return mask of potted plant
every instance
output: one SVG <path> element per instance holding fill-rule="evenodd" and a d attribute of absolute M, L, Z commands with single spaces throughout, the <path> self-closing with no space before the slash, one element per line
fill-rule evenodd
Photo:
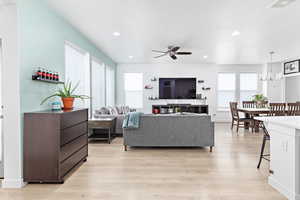
<path fill-rule="evenodd" d="M 255 101 L 257 105 L 257 107 L 262 107 L 264 103 L 268 100 L 267 97 L 266 97 L 262 94 L 257 94 L 253 96 L 253 101 Z"/>
<path fill-rule="evenodd" d="M 68 83 L 64 83 L 63 88 L 59 89 L 58 90 L 58 91 L 51 95 L 45 98 L 41 103 L 41 105 L 51 98 L 56 97 L 60 97 L 63 103 L 63 108 L 64 110 L 68 110 L 73 109 L 74 100 L 77 98 L 82 99 L 80 100 L 88 99 L 89 97 L 85 95 L 78 95 L 74 94 L 75 90 L 78 88 L 79 84 L 79 81 L 73 88 L 72 83 L 73 82 L 66 82 Z"/>

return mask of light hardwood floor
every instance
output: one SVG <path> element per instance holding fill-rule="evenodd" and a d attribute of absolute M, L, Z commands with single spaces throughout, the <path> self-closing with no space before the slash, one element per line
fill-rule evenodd
<path fill-rule="evenodd" d="M 122 138 L 115 139 L 112 144 L 98 143 L 94 143 L 90 144 L 88 161 L 75 171 L 71 177 L 62 185 L 34 184 L 28 185 L 24 188 L 18 190 L 0 189 L 0 200 L 80 200 L 84 199 L 101 200 L 195 200 L 287 200 L 283 196 L 273 189 L 267 182 L 268 170 L 269 164 L 265 161 L 262 163 L 261 170 L 256 169 L 262 137 L 261 133 L 253 133 L 241 130 L 239 135 L 231 131 L 229 124 L 216 124 L 216 146 L 211 154 L 208 148 L 203 149 L 195 148 L 178 149 L 180 148 L 165 148 L 130 149 L 126 152 L 123 151 Z"/>

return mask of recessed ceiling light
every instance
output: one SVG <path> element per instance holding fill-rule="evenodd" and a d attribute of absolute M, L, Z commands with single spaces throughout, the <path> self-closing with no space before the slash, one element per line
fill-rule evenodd
<path fill-rule="evenodd" d="M 239 36 L 241 33 L 237 30 L 236 30 L 232 32 L 232 36 Z"/>
<path fill-rule="evenodd" d="M 129 56 L 129 59 L 133 59 L 133 56 Z"/>
<path fill-rule="evenodd" d="M 206 59 L 209 57 L 206 55 L 204 55 L 203 58 Z"/>
<path fill-rule="evenodd" d="M 113 36 L 116 36 L 117 37 L 121 35 L 120 32 L 113 32 Z"/>

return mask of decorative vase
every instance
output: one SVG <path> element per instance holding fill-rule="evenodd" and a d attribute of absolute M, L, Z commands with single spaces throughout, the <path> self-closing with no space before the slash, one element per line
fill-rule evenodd
<path fill-rule="evenodd" d="M 69 97 L 67 98 L 62 98 L 63 104 L 63 109 L 66 110 L 72 110 L 73 108 L 74 98 L 73 97 Z"/>

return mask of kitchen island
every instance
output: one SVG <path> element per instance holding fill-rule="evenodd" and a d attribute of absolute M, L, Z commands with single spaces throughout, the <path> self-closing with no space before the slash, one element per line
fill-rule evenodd
<path fill-rule="evenodd" d="M 300 200 L 300 116 L 283 116 L 281 117 L 257 117 L 256 119 L 263 121 L 271 137 L 270 144 L 270 153 L 271 157 L 270 166 L 270 175 L 268 179 L 269 184 L 274 188 L 284 195 L 290 200 Z"/>

